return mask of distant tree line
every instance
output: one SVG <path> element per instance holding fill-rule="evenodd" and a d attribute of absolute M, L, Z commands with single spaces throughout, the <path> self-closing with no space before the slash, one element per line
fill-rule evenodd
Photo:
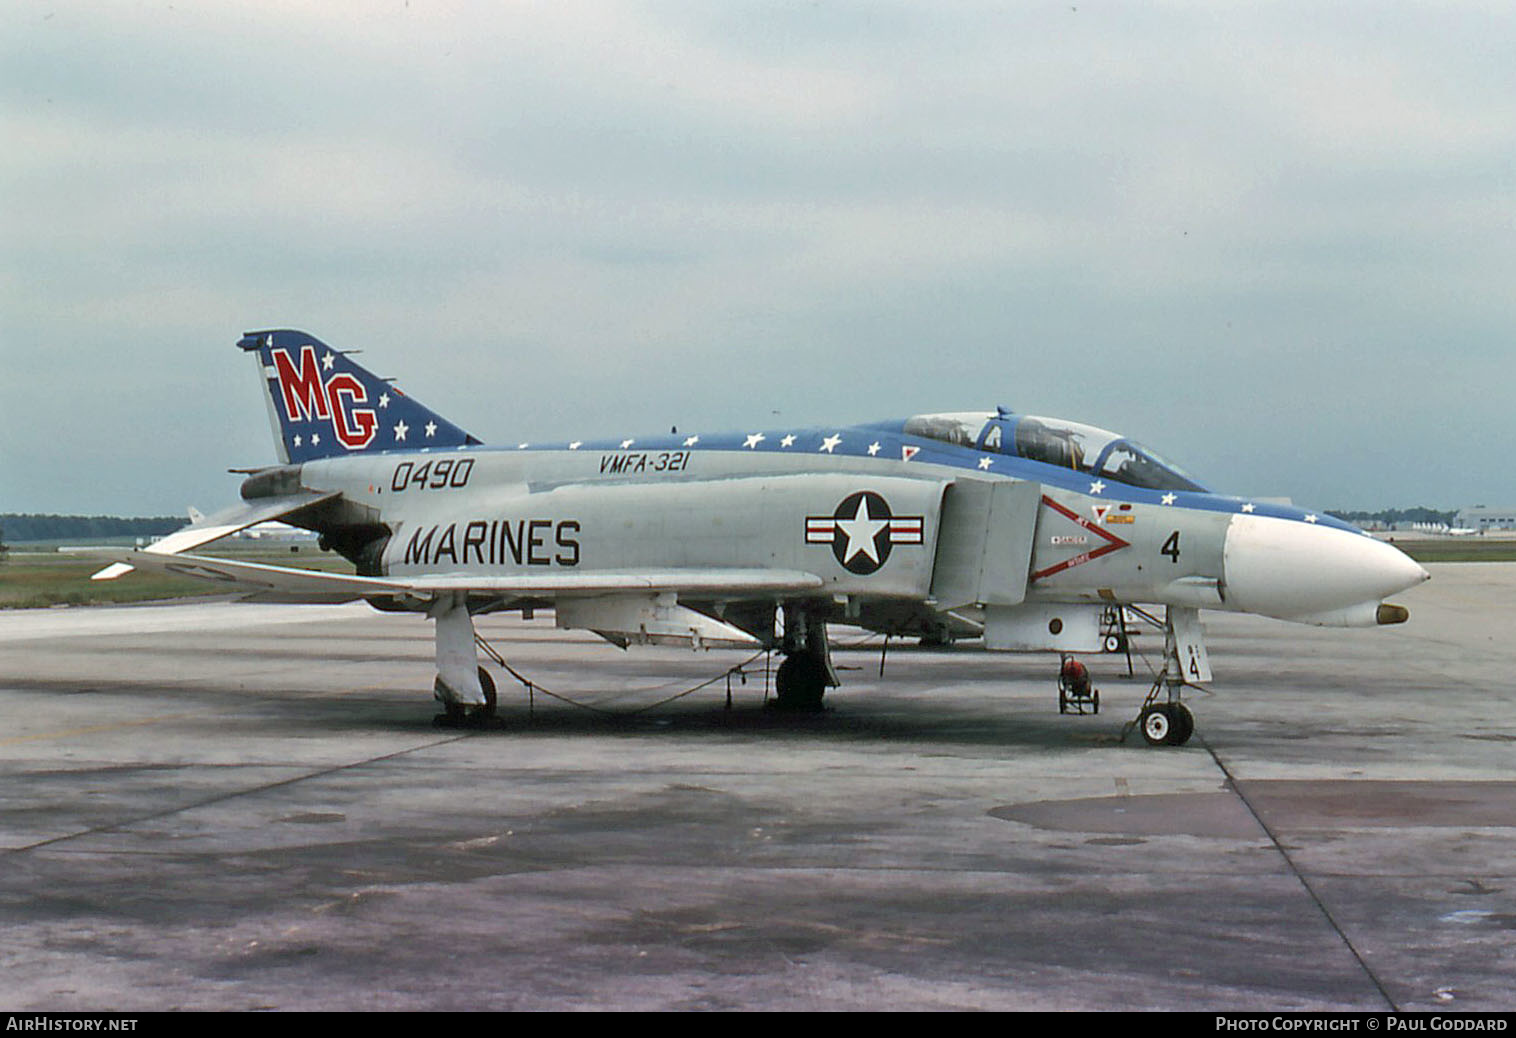
<path fill-rule="evenodd" d="M 1425 507 L 1416 507 L 1407 509 L 1387 509 L 1374 512 L 1328 510 L 1328 514 L 1351 523 L 1360 524 L 1371 522 L 1392 526 L 1398 523 L 1425 523 L 1451 525 L 1458 514 L 1457 510 L 1441 511 Z"/>
<path fill-rule="evenodd" d="M 185 525 L 186 520 L 179 517 L 153 517 L 77 516 L 30 514 L 0 514 L 0 541 L 10 546 L 29 541 L 62 540 L 83 543 L 105 538 L 162 536 Z"/>

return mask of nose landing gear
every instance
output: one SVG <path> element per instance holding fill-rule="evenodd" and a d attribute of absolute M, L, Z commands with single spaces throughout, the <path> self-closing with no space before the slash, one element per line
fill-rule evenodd
<path fill-rule="evenodd" d="M 1142 705 L 1137 719 L 1123 730 L 1123 739 L 1134 725 L 1149 745 L 1181 746 L 1188 742 L 1195 730 L 1194 715 L 1181 699 L 1182 691 L 1191 678 L 1197 682 L 1209 681 L 1211 675 L 1197 609 L 1170 606 L 1165 613 L 1165 657 L 1163 670 L 1156 677 Z"/>

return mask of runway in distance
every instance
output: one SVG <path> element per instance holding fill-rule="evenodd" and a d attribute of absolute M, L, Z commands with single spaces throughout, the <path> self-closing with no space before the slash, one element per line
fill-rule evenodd
<path fill-rule="evenodd" d="M 1429 576 L 1402 552 L 1324 513 L 1215 493 L 1148 448 L 1102 428 L 1007 409 L 929 414 L 859 426 L 673 432 L 661 435 L 489 447 L 335 349 L 298 330 L 248 332 L 237 345 L 257 360 L 280 463 L 242 472 L 241 503 L 194 523 L 95 574 L 110 580 L 138 566 L 225 582 L 258 601 L 367 602 L 382 610 L 423 612 L 436 622 L 436 697 L 455 724 L 489 719 L 495 711 L 494 685 L 478 661 L 473 616 L 494 611 L 553 609 L 558 627 L 590 630 L 619 645 L 656 643 L 777 649 L 785 656 L 774 681 L 778 706 L 814 710 L 838 681 L 827 638 L 828 623 L 935 642 L 977 638 L 987 650 L 1060 652 L 1071 675 L 1069 654 L 1100 651 L 1122 606 L 1164 607 L 1165 665 L 1138 718 L 1148 743 L 1182 745 L 1195 729 L 1182 689 L 1212 680 L 1199 610 L 1230 610 L 1313 624 L 1353 627 L 1403 622 L 1408 611 L 1385 600 Z M 321 545 L 353 562 L 352 576 L 194 555 L 192 549 L 271 519 L 318 532 Z"/>

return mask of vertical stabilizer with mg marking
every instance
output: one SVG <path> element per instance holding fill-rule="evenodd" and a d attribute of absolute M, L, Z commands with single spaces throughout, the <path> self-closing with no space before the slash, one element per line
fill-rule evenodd
<path fill-rule="evenodd" d="M 366 452 L 471 446 L 482 442 L 354 362 L 349 354 L 334 349 L 306 333 L 293 330 L 271 330 L 246 333 L 237 345 L 258 355 L 268 405 L 276 428 L 276 440 L 282 462 L 294 463 Z"/>

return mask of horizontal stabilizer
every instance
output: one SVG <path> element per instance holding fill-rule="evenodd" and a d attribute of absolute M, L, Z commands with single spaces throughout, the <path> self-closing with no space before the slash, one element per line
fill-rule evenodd
<path fill-rule="evenodd" d="M 132 556 L 149 555 L 175 555 L 228 536 L 248 527 L 289 515 L 304 508 L 339 496 L 338 492 L 321 493 L 306 491 L 291 495 L 261 499 L 232 506 L 209 517 L 201 516 L 194 522 L 160 539 L 140 552 L 132 552 Z M 130 571 L 137 563 L 128 563 L 124 557 L 119 561 L 91 575 L 94 580 L 114 579 Z"/>

